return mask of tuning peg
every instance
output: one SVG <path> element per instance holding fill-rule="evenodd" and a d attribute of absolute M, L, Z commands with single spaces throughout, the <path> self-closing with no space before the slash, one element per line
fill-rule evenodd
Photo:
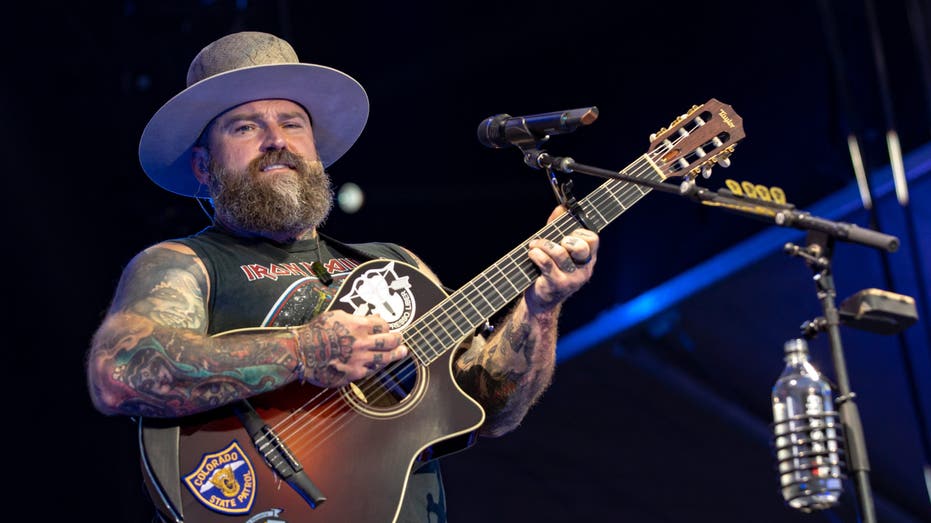
<path fill-rule="evenodd" d="M 711 177 L 712 171 L 712 167 L 709 165 L 703 165 L 701 168 L 701 175 L 704 179 L 708 179 Z"/>
<path fill-rule="evenodd" d="M 731 165 L 731 161 L 728 157 L 724 157 L 715 162 L 723 168 L 727 168 Z"/>

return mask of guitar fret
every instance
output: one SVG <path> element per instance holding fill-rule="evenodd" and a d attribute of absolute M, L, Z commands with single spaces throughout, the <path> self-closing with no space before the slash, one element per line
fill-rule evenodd
<path fill-rule="evenodd" d="M 585 210 L 585 214 L 589 217 L 590 221 L 592 218 L 590 210 L 596 214 L 598 219 L 600 219 L 600 223 L 592 223 L 598 230 L 602 229 L 606 225 L 608 220 L 606 219 L 597 207 L 589 205 L 587 201 L 585 204 L 579 204 L 585 207 L 589 208 Z"/>
<path fill-rule="evenodd" d="M 560 240 L 566 236 L 580 225 L 573 219 L 571 220 L 566 220 L 564 224 L 559 220 L 555 221 L 554 224 L 556 228 L 560 235 Z M 583 207 L 583 212 L 588 216 L 588 212 L 584 209 L 584 207 L 588 205 L 587 202 L 580 202 L 580 206 Z M 591 216 L 589 216 L 590 220 L 591 222 Z"/>
<path fill-rule="evenodd" d="M 410 337 L 410 329 L 405 334 L 405 342 L 419 347 L 419 351 L 421 355 L 428 363 L 440 354 L 440 350 L 436 347 L 444 347 L 445 344 L 440 343 L 440 339 L 430 327 L 430 322 L 424 321 L 421 328 L 417 329 Z"/>
<path fill-rule="evenodd" d="M 476 296 L 485 302 L 486 307 L 482 308 L 477 308 L 481 316 L 487 316 L 487 311 L 494 310 L 494 306 L 488 299 L 485 294 L 479 290 L 476 280 L 484 277 L 484 273 L 482 273 L 475 279 L 474 279 L 472 285 L 471 283 L 472 290 L 466 292 L 473 292 L 472 296 Z"/>
<path fill-rule="evenodd" d="M 463 290 L 456 293 L 454 296 L 458 296 L 466 301 L 470 307 L 472 312 L 479 318 L 482 317 L 479 309 L 472 301 L 467 295 L 463 287 Z M 472 316 L 466 315 L 466 317 L 469 321 L 470 325 L 476 325 L 475 320 Z"/>
<path fill-rule="evenodd" d="M 595 209 L 603 209 L 598 212 L 607 220 L 611 221 L 625 211 L 634 203 L 651 191 L 649 187 L 631 182 L 626 182 L 622 180 L 609 180 L 590 195 L 586 200 L 592 203 Z M 640 164 L 635 163 L 620 172 L 626 175 L 642 179 L 651 179 L 651 174 L 654 181 L 659 177 L 651 163 L 641 160 Z M 605 203 L 603 196 L 609 197 L 614 203 Z"/>
<path fill-rule="evenodd" d="M 433 329 L 437 326 L 437 322 L 430 322 L 426 324 L 429 335 L 434 337 L 438 342 L 442 338 L 441 333 Z"/>
<path fill-rule="evenodd" d="M 500 305 L 492 306 L 496 309 L 505 305 L 508 300 L 504 296 L 498 288 L 497 284 L 493 282 L 489 273 L 491 269 L 482 274 L 487 282 L 491 283 L 490 287 L 496 292 L 501 301 Z"/>
<path fill-rule="evenodd" d="M 451 306 L 455 307 L 458 312 L 459 320 L 457 321 L 451 313 L 451 311 L 448 311 L 441 308 L 440 310 L 445 313 L 450 320 L 459 329 L 459 325 L 463 323 L 462 318 L 465 318 L 468 325 L 472 325 L 472 321 L 469 318 L 468 314 L 465 313 L 453 297 L 450 297 L 449 302 Z M 460 329 L 460 337 L 469 331 Z"/>
<path fill-rule="evenodd" d="M 522 291 L 516 286 L 515 286 L 507 272 L 503 270 L 499 269 L 499 273 L 503 276 L 505 282 L 508 284 L 515 295 L 520 293 Z M 508 298 L 505 298 L 505 302 L 510 301 Z"/>
<path fill-rule="evenodd" d="M 437 319 L 432 323 L 438 326 L 443 332 L 447 338 L 454 338 L 450 334 L 446 327 L 445 321 L 438 319 Z"/>
<path fill-rule="evenodd" d="M 434 353 L 429 359 L 432 361 L 433 357 L 437 355 L 436 350 L 432 347 L 443 347 L 445 344 L 440 343 L 440 339 L 436 336 L 436 334 L 428 325 L 426 331 L 421 333 L 421 338 L 423 341 L 423 343 L 430 347 L 430 351 Z"/>
<path fill-rule="evenodd" d="M 424 365 L 428 363 L 432 359 L 426 354 L 426 350 L 422 347 L 423 343 L 421 340 L 418 329 L 414 328 L 410 328 L 403 332 L 403 343 L 408 347 L 409 351 L 417 360 L 419 364 Z"/>
<path fill-rule="evenodd" d="M 437 311 L 438 314 L 443 313 L 447 319 L 443 320 L 440 320 L 444 326 L 447 324 L 459 331 L 458 333 L 452 336 L 457 339 L 462 337 L 467 331 L 462 331 L 459 325 L 462 322 L 457 322 L 455 318 L 444 308 L 440 307 Z M 444 328 L 448 334 L 450 332 L 444 327 Z"/>

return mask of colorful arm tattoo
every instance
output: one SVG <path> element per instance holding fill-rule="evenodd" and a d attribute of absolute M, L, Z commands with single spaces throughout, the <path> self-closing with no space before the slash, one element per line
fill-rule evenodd
<path fill-rule="evenodd" d="M 104 413 L 162 417 L 181 416 L 199 412 L 278 387 L 292 380 L 298 364 L 295 335 L 289 330 L 271 334 L 234 334 L 217 337 L 206 337 L 206 275 L 193 254 L 163 246 L 149 249 L 136 257 L 124 273 L 107 317 L 93 338 L 88 360 L 88 375 L 93 401 Z"/>

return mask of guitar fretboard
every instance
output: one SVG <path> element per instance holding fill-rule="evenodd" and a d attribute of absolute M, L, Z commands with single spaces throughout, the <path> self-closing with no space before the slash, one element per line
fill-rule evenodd
<path fill-rule="evenodd" d="M 457 345 L 466 335 L 475 332 L 478 327 L 527 289 L 541 272 L 527 255 L 531 239 L 542 238 L 557 243 L 580 225 L 574 217 L 567 213 L 554 220 L 415 321 L 404 332 L 405 343 L 420 363 L 427 365 Z M 632 206 L 652 189 L 647 186 L 611 178 L 578 202 L 589 228 L 598 232 Z M 623 175 L 656 182 L 662 181 L 663 175 L 646 154 L 621 171 Z"/>

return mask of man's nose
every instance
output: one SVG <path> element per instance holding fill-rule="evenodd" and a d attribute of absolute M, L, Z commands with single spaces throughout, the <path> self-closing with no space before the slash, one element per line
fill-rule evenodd
<path fill-rule="evenodd" d="M 282 131 L 279 129 L 272 127 L 267 129 L 265 133 L 262 145 L 262 151 L 277 150 L 282 150 L 287 146 Z"/>

